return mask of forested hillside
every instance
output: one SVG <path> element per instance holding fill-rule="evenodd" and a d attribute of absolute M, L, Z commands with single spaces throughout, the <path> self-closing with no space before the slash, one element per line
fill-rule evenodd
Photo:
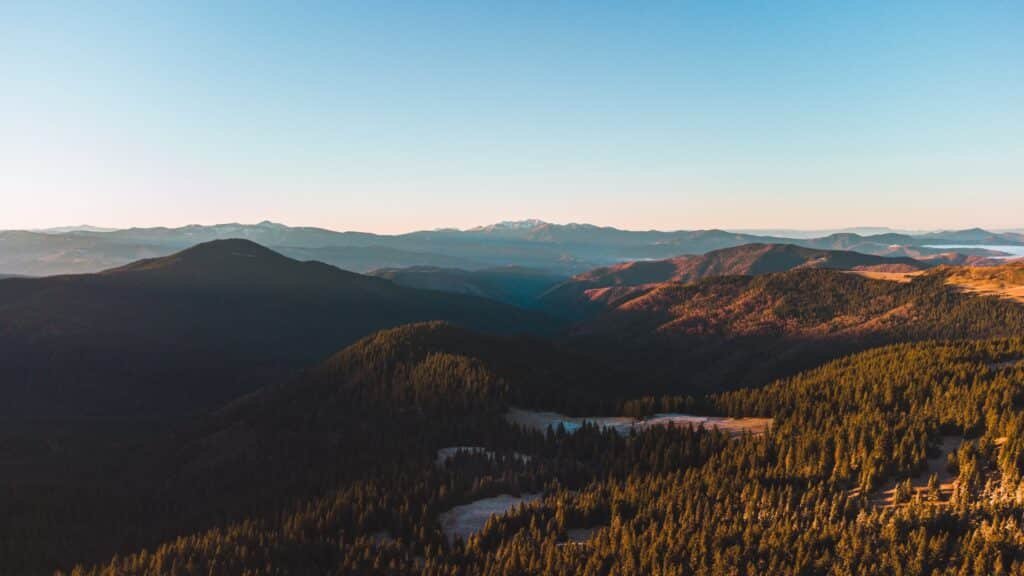
<path fill-rule="evenodd" d="M 392 378 L 389 417 L 360 420 L 374 434 L 433 421 L 426 435 L 400 433 L 367 454 L 339 439 L 335 454 L 339 462 L 357 463 L 367 472 L 286 507 L 284 514 L 252 518 L 180 538 L 75 574 L 317 573 L 322 574 L 866 574 L 1017 574 L 1024 566 L 1022 466 L 1024 462 L 1024 341 L 1004 340 L 898 345 L 862 353 L 764 388 L 709 397 L 722 413 L 771 415 L 776 422 L 765 436 L 734 439 L 712 431 L 658 428 L 626 437 L 588 427 L 572 435 L 518 432 L 487 416 L 499 409 L 503 389 L 473 360 L 429 356 L 414 367 L 415 379 Z M 438 515 L 451 506 L 501 492 L 518 493 L 544 491 L 543 499 L 492 521 L 466 543 L 449 543 L 439 530 Z M 962 446 L 947 459 L 956 479 L 949 496 L 938 488 L 904 489 L 887 505 L 873 497 L 885 482 L 916 477 L 945 437 L 963 438 Z M 429 459 L 433 448 L 455 441 L 484 445 L 505 456 L 494 459 L 466 454 L 438 469 Z M 342 406 L 315 385 L 307 390 L 325 408 L 307 426 L 311 432 Z M 362 407 L 379 406 L 384 393 L 376 386 L 353 395 Z M 385 359 L 389 345 L 367 341 L 361 357 Z M 329 363 L 317 378 L 321 386 L 344 373 Z M 531 455 L 529 461 L 510 457 L 512 451 Z M 369 471 L 365 461 L 380 462 Z"/>
<path fill-rule="evenodd" d="M 605 358 L 617 357 L 622 364 L 643 365 L 658 373 L 654 378 L 669 390 L 697 392 L 764 384 L 773 379 L 855 351 L 883 344 L 938 339 L 963 339 L 1024 335 L 1024 307 L 1002 298 L 975 296 L 947 283 L 943 274 L 925 274 L 905 283 L 871 279 L 839 271 L 804 269 L 761 276 L 727 276 L 710 278 L 694 284 L 665 283 L 646 288 L 622 298 L 607 311 L 579 324 L 574 331 L 581 344 L 603 351 Z"/>
<path fill-rule="evenodd" d="M 242 398 L 173 432 L 149 441 L 121 444 L 82 463 L 69 460 L 76 448 L 71 445 L 60 476 L 29 484 L 6 477 L 0 502 L 8 512 L 0 521 L 0 566 L 46 567 L 88 558 L 98 561 L 116 551 L 128 551 L 225 520 L 239 520 L 253 516 L 273 518 L 296 502 L 354 481 L 371 479 L 406 464 L 429 467 L 438 447 L 506 440 L 510 446 L 543 442 L 543 435 L 518 435 L 501 417 L 509 405 L 597 413 L 619 409 L 623 378 L 614 368 L 534 338 L 485 335 L 440 322 L 405 326 L 373 334 L 338 352 L 304 374 Z M 44 545 L 36 541 L 37 534 L 48 534 Z"/>

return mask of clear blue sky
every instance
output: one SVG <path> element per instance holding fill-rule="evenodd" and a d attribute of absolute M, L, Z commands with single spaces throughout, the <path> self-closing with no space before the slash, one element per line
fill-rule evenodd
<path fill-rule="evenodd" d="M 632 228 L 899 226 L 911 228 L 1024 227 L 1024 3 L 1018 2 L 499 2 L 74 2 L 5 0 L 0 12 L 0 229 L 86 223 L 113 226 L 276 220 L 291 224 L 391 232 L 533 217 L 559 222 L 582 221 Z"/>

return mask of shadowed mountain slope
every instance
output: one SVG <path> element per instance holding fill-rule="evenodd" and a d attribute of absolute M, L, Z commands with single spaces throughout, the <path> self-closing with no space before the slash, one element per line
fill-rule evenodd
<path fill-rule="evenodd" d="M 0 547 L 0 566 L 21 568 L 17 573 L 50 573 L 58 566 L 70 569 L 74 562 L 99 562 L 113 554 L 151 546 L 162 540 L 233 520 L 273 518 L 306 498 L 318 497 L 348 483 L 411 469 L 430 473 L 437 449 L 467 441 L 509 439 L 513 431 L 501 417 L 510 404 L 550 409 L 600 410 L 600 386 L 621 383 L 612 369 L 535 338 L 478 333 L 444 322 L 427 322 L 378 331 L 340 350 L 298 376 L 260 389 L 181 426 L 174 433 L 116 449 L 116 456 L 103 463 L 90 462 L 59 478 L 54 493 L 26 507 L 24 494 L 15 490 L 0 492 L 6 515 L 0 522 L 0 534 L 16 534 L 19 545 Z M 36 524 L 41 524 L 54 542 L 38 546 Z M 108 519 L 111 529 L 95 530 L 96 517 Z"/>
<path fill-rule="evenodd" d="M 370 275 L 388 279 L 400 285 L 414 288 L 475 295 L 524 307 L 531 307 L 535 305 L 538 297 L 555 285 L 565 280 L 565 276 L 543 271 L 517 267 L 492 268 L 480 270 L 471 270 L 431 267 L 410 267 L 408 268 L 386 268 L 374 271 Z"/>
<path fill-rule="evenodd" d="M 220 403 L 314 363 L 336 349 L 378 329 L 416 321 L 444 319 L 482 330 L 509 332 L 550 330 L 552 324 L 541 316 L 481 298 L 404 288 L 384 279 L 347 272 L 319 262 L 298 262 L 244 239 L 205 243 L 168 257 L 146 260 L 97 274 L 0 281 L 0 380 L 9 399 L 0 417 L 141 417 L 178 414 Z"/>

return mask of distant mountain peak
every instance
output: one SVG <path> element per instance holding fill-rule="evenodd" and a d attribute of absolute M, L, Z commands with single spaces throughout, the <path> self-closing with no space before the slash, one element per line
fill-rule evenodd
<path fill-rule="evenodd" d="M 282 229 L 288 229 L 289 226 L 279 223 L 268 220 L 263 220 L 256 225 L 263 228 Z"/>
<path fill-rule="evenodd" d="M 59 227 L 55 227 L 35 230 L 32 231 L 47 234 L 64 234 L 80 232 L 100 233 L 109 232 L 116 230 L 115 228 L 109 228 L 94 226 L 87 224 L 80 225 L 78 225 Z"/>
<path fill-rule="evenodd" d="M 523 219 L 525 220 L 503 221 L 490 225 L 480 226 L 470 229 L 470 231 L 515 231 L 532 230 L 544 226 L 548 226 L 552 224 L 539 219 Z"/>

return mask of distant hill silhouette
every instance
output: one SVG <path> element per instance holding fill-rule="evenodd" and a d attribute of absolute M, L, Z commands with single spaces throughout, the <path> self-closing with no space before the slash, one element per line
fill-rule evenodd
<path fill-rule="evenodd" d="M 973 244 L 988 245 L 1019 245 L 1024 243 L 1024 234 L 1013 232 L 993 232 L 979 228 L 972 228 L 964 230 L 935 232 L 917 236 L 916 240 L 923 244 L 962 244 L 969 245 Z"/>
<path fill-rule="evenodd" d="M 247 240 L 222 240 L 202 244 L 170 256 L 145 260 L 97 274 L 0 280 L 0 385 L 7 400 L 0 409 L 0 418 L 67 417 L 144 417 L 180 414 L 215 405 L 313 364 L 331 352 L 375 330 L 415 321 L 446 320 L 485 331 L 513 332 L 550 330 L 550 321 L 539 315 L 481 298 L 405 288 L 383 279 L 347 272 L 322 263 L 296 261 Z"/>

